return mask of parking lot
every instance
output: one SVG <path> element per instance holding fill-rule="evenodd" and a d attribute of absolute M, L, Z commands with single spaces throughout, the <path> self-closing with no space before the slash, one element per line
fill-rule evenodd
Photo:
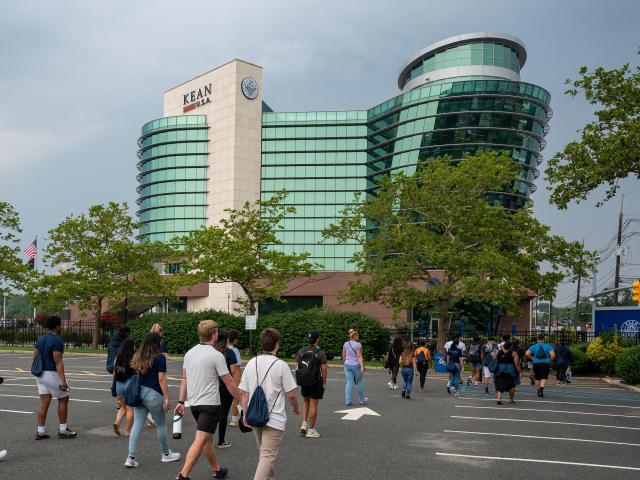
<path fill-rule="evenodd" d="M 402 400 L 399 390 L 388 390 L 386 371 L 374 370 L 366 373 L 366 388 L 371 410 L 380 416 L 365 415 L 356 420 L 345 418 L 344 393 L 344 374 L 339 368 L 331 368 L 327 391 L 321 404 L 317 429 L 322 436 L 317 439 L 304 439 L 297 432 L 300 419 L 290 414 L 277 468 L 278 479 L 303 478 L 308 479 L 341 478 L 358 479 L 395 477 L 409 479 L 450 475 L 516 475 L 522 478 L 546 478 L 615 479 L 621 475 L 640 476 L 640 395 L 610 386 L 598 379 L 578 379 L 570 386 L 548 386 L 544 399 L 537 399 L 534 388 L 527 385 L 520 386 L 515 405 L 496 406 L 493 395 L 486 397 L 482 388 L 470 386 L 459 400 L 449 397 L 445 390 L 446 376 L 430 373 L 425 394 L 417 393 L 416 381 L 412 400 Z M 0 353 L 0 375 L 6 378 L 0 388 L 0 447 L 10 450 L 7 459 L 0 464 L 0 477 L 22 479 L 46 476 L 47 479 L 174 478 L 180 466 L 160 463 L 159 447 L 152 428 L 142 434 L 139 450 L 140 469 L 125 470 L 122 466 L 127 454 L 127 439 L 115 436 L 111 427 L 115 414 L 114 403 L 109 391 L 110 379 L 104 368 L 104 357 L 64 356 L 71 392 L 69 426 L 79 432 L 78 439 L 34 441 L 38 396 L 33 377 L 29 374 L 30 354 L 25 353 Z M 251 479 L 258 460 L 253 436 L 232 428 L 226 437 L 233 447 L 219 452 L 219 461 L 230 469 L 230 478 Z M 182 440 L 170 440 L 171 449 L 185 454 L 193 435 L 193 419 L 185 415 Z M 173 405 L 177 399 L 181 362 L 172 360 L 167 365 Z M 210 478 L 203 458 L 191 478 Z M 57 425 L 54 402 L 48 416 L 48 431 L 54 432 Z"/>

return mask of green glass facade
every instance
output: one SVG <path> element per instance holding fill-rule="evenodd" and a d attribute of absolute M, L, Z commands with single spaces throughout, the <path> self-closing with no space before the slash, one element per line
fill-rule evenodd
<path fill-rule="evenodd" d="M 138 216 L 143 225 L 140 233 L 145 240 L 169 242 L 174 236 L 180 236 L 206 225 L 207 206 L 208 127 L 205 115 L 189 115 L 160 118 L 147 123 L 142 128 L 141 136 L 138 141 L 139 148 L 138 153 Z"/>

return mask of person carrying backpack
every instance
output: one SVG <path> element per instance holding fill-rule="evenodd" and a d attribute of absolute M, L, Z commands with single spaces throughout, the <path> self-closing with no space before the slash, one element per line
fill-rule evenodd
<path fill-rule="evenodd" d="M 485 395 L 489 395 L 489 385 L 494 374 L 490 371 L 489 366 L 497 354 L 498 350 L 498 346 L 493 338 L 489 338 L 487 342 L 483 347 L 481 351 L 481 361 L 483 368 L 483 380 L 485 388 Z"/>
<path fill-rule="evenodd" d="M 567 379 L 567 371 L 569 367 L 572 362 L 572 355 L 570 350 L 567 346 L 567 342 L 564 340 L 560 340 L 560 345 L 556 348 L 555 353 L 555 359 L 556 375 L 557 385 L 561 385 L 565 383 L 571 383 Z"/>
<path fill-rule="evenodd" d="M 397 377 L 399 372 L 400 366 L 400 356 L 402 352 L 403 348 L 402 339 L 399 337 L 395 337 L 392 342 L 387 355 L 386 365 L 385 366 L 388 370 L 391 376 L 390 380 L 388 383 L 389 389 L 397 389 Z"/>
<path fill-rule="evenodd" d="M 544 334 L 539 334 L 537 337 L 537 343 L 529 347 L 525 355 L 533 361 L 533 369 L 535 380 L 535 384 L 537 388 L 537 393 L 540 398 L 544 397 L 544 391 L 548 378 L 550 370 L 550 366 L 555 357 L 555 353 L 552 346 L 549 344 L 544 342 Z"/>
<path fill-rule="evenodd" d="M 416 369 L 419 375 L 420 387 L 419 391 L 422 393 L 424 392 L 424 386 L 429 365 L 432 360 L 432 355 L 430 351 L 426 346 L 426 339 L 419 339 L 418 343 L 418 347 L 414 353 L 416 360 Z"/>
<path fill-rule="evenodd" d="M 318 332 L 312 330 L 308 335 L 308 339 L 309 343 L 299 351 L 296 358 L 297 362 L 296 378 L 297 382 L 301 387 L 301 394 L 303 398 L 302 424 L 299 431 L 307 438 L 316 438 L 320 436 L 315 428 L 317 417 L 317 413 L 318 401 L 323 398 L 324 391 L 326 387 L 327 377 L 327 355 L 319 346 L 320 337 Z"/>
<path fill-rule="evenodd" d="M 253 427 L 259 452 L 259 460 L 255 474 L 254 480 L 266 480 L 275 478 L 274 466 L 284 435 L 287 417 L 285 406 L 285 395 L 291 405 L 293 414 L 299 414 L 299 408 L 296 390 L 296 383 L 289 367 L 285 362 L 277 358 L 276 354 L 279 349 L 280 334 L 276 329 L 268 328 L 261 332 L 260 339 L 263 353 L 249 361 L 243 373 L 239 387 L 242 399 L 244 425 Z M 257 417 L 261 418 L 264 423 L 256 424 Z"/>
<path fill-rule="evenodd" d="M 472 368 L 472 372 L 467 381 L 467 385 L 470 385 L 473 380 L 474 387 L 477 386 L 479 381 L 481 381 L 482 368 L 481 355 L 481 348 L 480 339 L 478 336 L 474 336 L 472 345 L 470 347 L 466 357 Z"/>

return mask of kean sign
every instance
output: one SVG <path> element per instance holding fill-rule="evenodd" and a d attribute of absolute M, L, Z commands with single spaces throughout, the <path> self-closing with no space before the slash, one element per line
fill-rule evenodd
<path fill-rule="evenodd" d="M 183 113 L 188 112 L 206 104 L 211 103 L 210 95 L 212 94 L 212 85 L 211 83 L 202 87 L 197 90 L 194 90 L 186 94 L 183 94 Z"/>

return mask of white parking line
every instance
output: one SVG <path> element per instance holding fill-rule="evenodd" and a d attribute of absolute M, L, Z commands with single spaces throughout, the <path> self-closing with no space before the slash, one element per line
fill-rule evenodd
<path fill-rule="evenodd" d="M 468 431 L 448 430 L 444 430 L 445 433 L 456 433 L 474 435 L 500 436 L 507 437 L 527 438 L 534 439 L 554 440 L 561 441 L 569 441 L 591 443 L 609 444 L 614 445 L 640 447 L 640 444 L 636 443 L 620 442 L 597 440 L 585 439 L 577 438 L 557 437 L 537 436 L 533 435 L 511 434 L 501 433 Z"/>
<path fill-rule="evenodd" d="M 590 424 L 576 423 L 560 421 L 544 421 L 540 420 L 518 419 L 493 418 L 489 417 L 479 417 L 457 416 L 451 416 L 451 418 L 474 420 L 504 421 L 513 422 L 537 423 L 550 424 L 554 424 L 569 425 L 580 426 L 595 427 L 632 430 L 640 430 L 640 427 L 631 427 L 595 424 Z"/>
<path fill-rule="evenodd" d="M 519 404 L 524 402 L 535 403 L 549 403 L 553 404 L 576 405 L 589 406 L 608 407 L 621 408 L 636 409 L 640 409 L 640 406 L 633 406 L 617 404 L 586 403 L 578 402 L 552 401 L 554 400 L 524 400 L 517 400 Z M 460 401 L 465 400 L 488 401 L 495 401 L 495 399 L 483 398 L 478 398 L 463 397 L 459 398 Z"/>
<path fill-rule="evenodd" d="M 4 409 L 0 409 L 0 412 L 12 413 L 25 414 L 33 414 L 36 412 L 24 411 L 10 410 Z"/>
<path fill-rule="evenodd" d="M 27 396 L 23 395 L 7 394 L 0 394 L 0 397 L 6 397 L 27 398 L 31 398 L 38 399 L 41 397 L 37 396 Z M 95 403 L 102 403 L 102 401 L 98 400 L 92 400 L 80 399 L 70 398 L 70 401 L 82 402 Z"/>
<path fill-rule="evenodd" d="M 612 414 L 602 413 L 584 412 L 580 412 L 560 410 L 541 409 L 527 408 L 507 407 L 503 407 L 497 406 L 498 407 L 463 405 L 455 405 L 456 408 L 486 409 L 495 410 L 505 410 L 528 411 L 538 412 L 557 413 L 568 414 L 583 415 L 606 416 L 611 417 L 634 418 L 640 418 L 640 415 L 632 415 Z"/>
<path fill-rule="evenodd" d="M 596 468 L 605 468 L 625 470 L 640 471 L 640 467 L 631 467 L 614 465 L 594 464 L 575 462 L 571 462 L 539 459 L 517 458 L 472 455 L 448 453 L 436 452 L 436 456 L 443 456 L 467 458 L 506 461 L 513 461 L 537 463 L 556 464 L 563 465 L 580 466 Z"/>

